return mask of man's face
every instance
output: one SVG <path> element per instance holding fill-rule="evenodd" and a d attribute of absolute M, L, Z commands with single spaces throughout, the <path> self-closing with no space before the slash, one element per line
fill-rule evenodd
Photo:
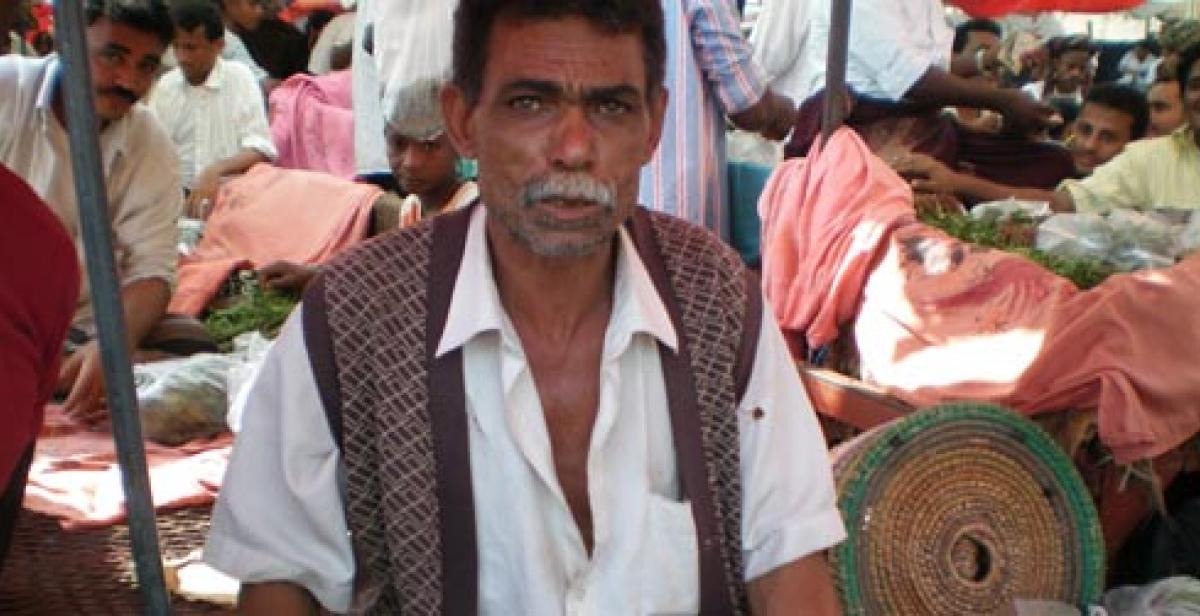
<path fill-rule="evenodd" d="M 433 139 L 425 140 L 412 139 L 396 132 L 389 127 L 385 129 L 389 162 L 393 175 L 406 193 L 426 194 L 447 186 L 456 181 L 456 166 L 457 154 L 445 133 Z"/>
<path fill-rule="evenodd" d="M 639 171 L 657 147 L 667 93 L 659 87 L 648 95 L 642 43 L 636 34 L 611 34 L 599 30 L 579 17 L 531 22 L 502 18 L 496 22 L 490 37 L 480 100 L 472 106 L 458 88 L 446 88 L 442 101 L 451 137 L 463 154 L 478 159 L 480 196 L 492 215 L 520 246 L 541 257 L 588 256 L 607 243 L 631 213 L 637 196 Z"/>
<path fill-rule="evenodd" d="M 1055 62 L 1053 76 L 1060 92 L 1070 92 L 1079 88 L 1084 82 L 1090 71 L 1090 54 L 1085 51 L 1068 51 L 1061 55 Z"/>
<path fill-rule="evenodd" d="M 207 79 L 222 51 L 224 44 L 223 38 L 211 42 L 206 36 L 204 26 L 200 26 L 189 32 L 176 27 L 173 45 L 178 64 L 184 75 L 192 85 L 200 85 Z"/>
<path fill-rule="evenodd" d="M 1002 40 L 995 33 L 984 30 L 972 30 L 967 33 L 967 39 L 962 54 L 972 56 L 981 49 L 986 51 L 999 46 Z"/>
<path fill-rule="evenodd" d="M 255 31 L 263 18 L 263 9 L 258 0 L 225 0 L 224 7 L 225 13 L 232 22 L 240 28 L 247 31 Z"/>
<path fill-rule="evenodd" d="M 1190 127 L 1197 133 L 1197 142 L 1200 143 L 1200 62 L 1195 62 L 1190 70 L 1183 95 L 1185 110 Z"/>
<path fill-rule="evenodd" d="M 1075 163 L 1076 171 L 1081 174 L 1089 174 L 1097 167 L 1119 154 L 1131 139 L 1134 120 L 1128 113 L 1088 101 L 1082 108 L 1073 128 L 1073 137 L 1070 143 L 1070 150 Z"/>
<path fill-rule="evenodd" d="M 87 28 L 86 34 L 97 116 L 104 122 L 116 121 L 125 115 L 135 103 L 147 94 L 157 74 L 165 47 L 155 34 L 140 31 L 123 24 L 114 23 L 106 18 L 101 18 Z"/>
<path fill-rule="evenodd" d="M 1154 137 L 1168 135 L 1184 123 L 1184 112 L 1180 84 L 1175 80 L 1155 83 L 1146 94 L 1149 108 L 1149 124 L 1148 137 Z"/>

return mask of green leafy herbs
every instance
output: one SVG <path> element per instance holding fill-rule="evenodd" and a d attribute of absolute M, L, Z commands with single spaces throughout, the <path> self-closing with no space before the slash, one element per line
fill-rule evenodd
<path fill-rule="evenodd" d="M 1026 257 L 1053 272 L 1070 280 L 1080 289 L 1089 289 L 1098 285 L 1115 272 L 1112 267 L 1098 260 L 1068 257 L 1047 253 L 1033 247 L 1037 224 L 1027 218 L 1017 216 L 1005 221 L 994 219 L 977 219 L 968 215 L 929 211 L 920 213 L 921 221 L 939 229 L 960 240 L 981 246 L 1003 250 Z"/>
<path fill-rule="evenodd" d="M 232 350 L 232 340 L 242 333 L 257 331 L 269 338 L 274 338 L 298 302 L 295 297 L 261 289 L 252 275 L 242 274 L 237 277 L 240 289 L 228 306 L 211 310 L 203 322 L 206 329 L 224 353 Z"/>

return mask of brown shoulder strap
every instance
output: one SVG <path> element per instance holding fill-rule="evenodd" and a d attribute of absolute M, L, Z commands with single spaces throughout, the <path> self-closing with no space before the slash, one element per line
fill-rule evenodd
<path fill-rule="evenodd" d="M 678 353 L 659 343 L 659 349 L 667 395 L 674 443 L 684 496 L 689 499 L 696 528 L 699 557 L 700 614 L 709 615 L 729 614 L 733 612 L 721 549 L 722 533 L 717 520 L 704 454 L 696 386 L 692 370 L 688 346 L 678 304 L 652 228 L 645 210 L 638 207 L 632 216 L 630 228 L 634 243 L 653 282 L 669 313 L 678 338 Z M 727 546 L 736 550 L 741 546 Z"/>
<path fill-rule="evenodd" d="M 469 449 L 469 441 L 462 351 L 458 348 L 437 359 L 435 355 L 445 327 L 456 280 L 460 267 L 472 213 L 477 204 L 457 211 L 438 216 L 433 221 L 431 261 L 429 267 L 427 323 L 425 344 L 428 360 L 428 396 L 437 471 L 437 495 L 439 503 L 439 529 L 442 551 L 442 609 L 444 614 L 475 614 L 478 610 L 478 560 Z"/>
<path fill-rule="evenodd" d="M 310 283 L 303 294 L 301 314 L 305 345 L 329 428 L 334 441 L 340 452 L 343 442 L 343 433 L 341 387 L 337 372 L 337 365 L 332 338 L 328 322 L 325 275 L 319 274 Z"/>

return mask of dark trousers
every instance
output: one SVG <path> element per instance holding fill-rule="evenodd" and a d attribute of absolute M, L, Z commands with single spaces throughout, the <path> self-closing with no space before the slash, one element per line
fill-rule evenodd
<path fill-rule="evenodd" d="M 34 452 L 34 446 L 32 442 L 22 456 L 12 474 L 5 485 L 3 493 L 0 497 L 0 571 L 2 571 L 5 559 L 11 543 L 21 509 L 26 484 Z"/>

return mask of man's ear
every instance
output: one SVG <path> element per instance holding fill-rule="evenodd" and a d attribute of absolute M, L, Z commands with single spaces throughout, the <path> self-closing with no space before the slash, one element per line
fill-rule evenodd
<path fill-rule="evenodd" d="M 650 129 L 646 148 L 643 152 L 643 164 L 648 163 L 656 152 L 662 135 L 662 127 L 669 98 L 669 93 L 666 87 L 662 86 L 649 94 L 648 107 L 650 118 Z"/>
<path fill-rule="evenodd" d="M 463 158 L 476 158 L 476 148 L 471 121 L 476 106 L 469 102 L 464 92 L 457 86 L 453 84 L 448 84 L 441 90 L 440 99 L 447 134 L 454 148 Z"/>

